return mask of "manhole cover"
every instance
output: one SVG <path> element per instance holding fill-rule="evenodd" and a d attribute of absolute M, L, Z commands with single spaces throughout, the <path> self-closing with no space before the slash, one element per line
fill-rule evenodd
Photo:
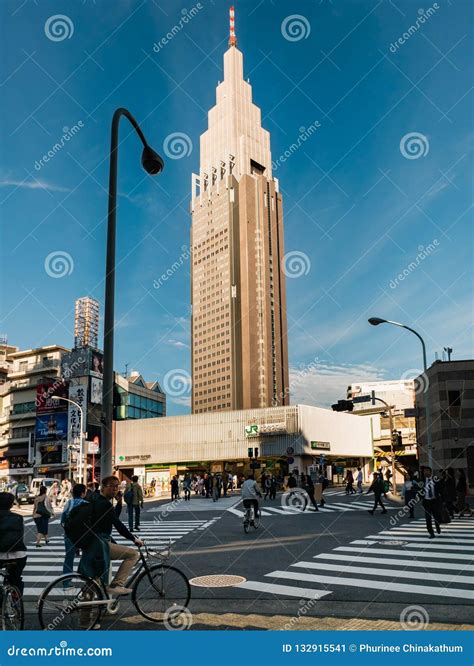
<path fill-rule="evenodd" d="M 189 580 L 189 583 L 194 586 L 201 587 L 219 588 L 220 587 L 229 587 L 238 585 L 246 581 L 245 577 L 234 575 L 222 575 L 218 574 L 216 575 L 209 575 L 197 577 Z"/>
<path fill-rule="evenodd" d="M 384 541 L 379 541 L 378 543 L 382 545 L 400 546 L 407 545 L 408 542 L 400 540 L 388 540 Z"/>

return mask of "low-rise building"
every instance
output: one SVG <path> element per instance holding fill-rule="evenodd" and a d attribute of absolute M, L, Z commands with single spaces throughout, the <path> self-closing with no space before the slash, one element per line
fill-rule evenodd
<path fill-rule="evenodd" d="M 357 417 L 311 406 L 297 405 L 291 406 L 208 413 L 139 420 L 116 421 L 115 429 L 114 464 L 118 471 L 129 477 L 135 473 L 147 484 L 155 477 L 159 487 L 167 489 L 170 477 L 187 471 L 194 473 L 227 471 L 239 475 L 246 474 L 250 470 L 249 449 L 258 449 L 259 474 L 264 470 L 283 476 L 296 468 L 299 472 L 310 473 L 320 466 L 324 467 L 330 479 L 341 481 L 347 468 L 363 467 L 366 481 L 370 474 L 373 451 L 371 417 Z"/>
<path fill-rule="evenodd" d="M 418 440 L 420 452 L 420 465 L 428 465 L 428 457 L 426 425 L 426 399 L 429 398 L 431 409 L 431 426 L 433 467 L 437 470 L 450 467 L 456 470 L 464 470 L 468 479 L 469 485 L 474 486 L 474 360 L 456 360 L 452 361 L 435 361 L 427 371 L 416 380 L 420 388 L 416 393 L 417 422 Z"/>

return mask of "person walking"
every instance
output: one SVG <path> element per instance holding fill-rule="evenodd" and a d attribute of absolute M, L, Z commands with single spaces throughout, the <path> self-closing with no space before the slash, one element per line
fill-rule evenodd
<path fill-rule="evenodd" d="M 210 474 L 206 473 L 204 477 L 204 482 L 205 498 L 209 498 L 211 496 L 212 492 L 212 479 Z"/>
<path fill-rule="evenodd" d="M 355 491 L 353 487 L 354 479 L 353 474 L 351 470 L 348 470 L 346 474 L 345 480 L 347 485 L 345 490 L 346 494 L 353 494 L 356 492 Z"/>
<path fill-rule="evenodd" d="M 220 494 L 220 490 L 219 475 L 215 474 L 212 479 L 212 486 L 213 500 L 214 502 L 218 501 Z"/>
<path fill-rule="evenodd" d="M 27 561 L 27 550 L 24 541 L 24 520 L 22 516 L 11 511 L 15 501 L 15 497 L 12 493 L 6 492 L 0 492 L 0 566 L 8 565 L 7 575 L 5 582 L 12 584 L 23 594 L 24 584 L 23 585 L 22 573 Z"/>
<path fill-rule="evenodd" d="M 49 544 L 48 533 L 48 525 L 50 518 L 54 516 L 54 511 L 49 497 L 48 496 L 46 486 L 42 485 L 39 489 L 39 494 L 34 498 L 33 513 L 33 518 L 37 529 L 36 544 L 35 542 L 36 547 L 41 547 L 41 540 L 44 539 L 45 544 Z"/>
<path fill-rule="evenodd" d="M 67 517 L 72 508 L 81 504 L 86 503 L 85 497 L 86 493 L 86 486 L 83 484 L 76 484 L 72 490 L 72 498 L 68 500 L 61 514 L 60 523 L 63 528 Z M 63 565 L 63 574 L 73 573 L 74 560 L 77 550 L 75 545 L 68 536 L 64 532 L 64 539 L 65 555 Z M 70 582 L 63 585 L 63 587 L 72 586 L 72 582 Z"/>
<path fill-rule="evenodd" d="M 363 493 L 362 485 L 363 481 L 363 474 L 360 466 L 357 469 L 357 474 L 356 479 L 357 483 L 357 487 L 359 494 Z"/>
<path fill-rule="evenodd" d="M 131 480 L 131 483 L 127 490 L 124 494 L 124 498 L 128 509 L 128 520 L 130 533 L 134 530 L 137 531 L 140 529 L 140 512 L 144 505 L 144 496 L 142 487 L 138 482 L 138 476 L 134 475 Z"/>
<path fill-rule="evenodd" d="M 171 500 L 173 501 L 179 499 L 179 483 L 178 479 L 176 475 L 175 474 L 172 478 L 171 483 Z"/>
<path fill-rule="evenodd" d="M 431 467 L 424 467 L 421 488 L 419 491 L 423 498 L 422 502 L 425 513 L 425 520 L 430 539 L 435 538 L 433 527 L 433 520 L 437 533 L 441 534 L 440 522 L 441 520 L 441 500 L 440 485 L 438 480 L 433 478 Z"/>
<path fill-rule="evenodd" d="M 191 482 L 192 484 L 191 478 L 189 474 L 186 474 L 183 482 L 184 500 L 186 501 L 190 501 L 191 491 Z"/>
<path fill-rule="evenodd" d="M 467 483 L 464 470 L 460 469 L 458 472 L 458 479 L 456 485 L 456 490 L 457 510 L 460 515 L 463 513 L 466 508 Z"/>
<path fill-rule="evenodd" d="M 315 511 L 318 511 L 318 507 L 315 498 L 315 489 L 313 481 L 310 475 L 306 474 L 304 482 L 304 488 L 309 497 L 310 501 L 313 506 Z M 305 504 L 304 510 L 306 510 L 306 506 Z"/>
<path fill-rule="evenodd" d="M 58 481 L 54 481 L 47 492 L 47 494 L 50 500 L 52 508 L 53 507 L 57 507 L 59 502 L 60 494 L 60 490 L 59 483 Z"/>
<path fill-rule="evenodd" d="M 407 474 L 404 481 L 402 488 L 402 493 L 404 501 L 405 506 L 409 508 L 409 517 L 414 520 L 414 511 L 417 498 L 418 486 L 414 478 L 413 472 L 410 470 Z"/>
<path fill-rule="evenodd" d="M 265 478 L 265 482 L 262 486 L 262 490 L 264 493 L 264 500 L 268 499 L 270 493 L 271 483 L 271 478 L 268 474 Z"/>
<path fill-rule="evenodd" d="M 384 493 L 384 483 L 382 473 L 374 472 L 373 476 L 373 480 L 371 485 L 366 493 L 374 492 L 374 505 L 373 509 L 368 511 L 373 516 L 378 505 L 380 505 L 382 509 L 382 514 L 387 513 L 387 511 L 383 503 L 381 498 Z"/>
<path fill-rule="evenodd" d="M 90 502 L 95 500 L 99 498 L 100 496 L 100 490 L 99 483 L 95 481 L 92 481 L 87 484 L 87 489 L 85 499 Z"/>
<path fill-rule="evenodd" d="M 222 478 L 222 483 L 223 497 L 226 497 L 227 495 L 228 483 L 228 477 L 227 472 L 224 471 Z"/>
<path fill-rule="evenodd" d="M 456 492 L 456 481 L 453 468 L 448 468 L 446 472 L 445 482 L 444 487 L 444 496 L 446 507 L 451 518 L 453 519 L 456 508 L 457 493 Z"/>
<path fill-rule="evenodd" d="M 276 499 L 277 485 L 277 481 L 276 477 L 273 473 L 272 475 L 269 484 L 269 499 L 272 500 Z"/>

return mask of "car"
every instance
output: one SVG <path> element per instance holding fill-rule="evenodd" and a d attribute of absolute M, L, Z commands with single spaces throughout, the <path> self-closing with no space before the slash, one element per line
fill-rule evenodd
<path fill-rule="evenodd" d="M 27 485 L 23 483 L 18 483 L 12 491 L 15 496 L 16 500 L 18 504 L 25 503 L 30 503 L 30 491 Z"/>

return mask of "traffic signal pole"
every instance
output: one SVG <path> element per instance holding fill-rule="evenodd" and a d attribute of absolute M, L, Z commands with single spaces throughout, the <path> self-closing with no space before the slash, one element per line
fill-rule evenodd
<path fill-rule="evenodd" d="M 373 405 L 377 401 L 385 405 L 389 415 L 390 442 L 391 450 L 391 463 L 392 479 L 392 483 L 393 495 L 398 495 L 397 490 L 395 478 L 395 464 L 394 441 L 394 435 L 393 420 L 392 407 L 385 401 L 375 396 L 374 391 L 372 391 L 371 399 Z"/>

